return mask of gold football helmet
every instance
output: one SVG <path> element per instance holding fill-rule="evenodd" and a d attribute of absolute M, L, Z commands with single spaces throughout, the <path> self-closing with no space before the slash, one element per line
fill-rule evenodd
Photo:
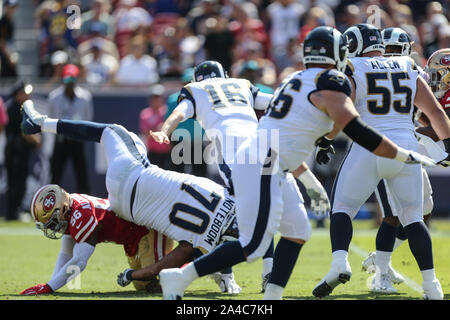
<path fill-rule="evenodd" d="M 441 49 L 433 53 L 429 58 L 426 65 L 425 70 L 429 76 L 429 84 L 436 98 L 441 98 L 446 92 L 449 88 L 450 84 L 450 48 L 444 48 L 446 49 Z"/>
<path fill-rule="evenodd" d="M 43 231 L 45 236 L 52 239 L 60 239 L 68 227 L 68 216 L 67 216 L 70 206 L 70 195 L 60 186 L 53 184 L 42 186 L 36 193 L 32 199 L 30 212 L 36 224 L 37 228 Z"/>

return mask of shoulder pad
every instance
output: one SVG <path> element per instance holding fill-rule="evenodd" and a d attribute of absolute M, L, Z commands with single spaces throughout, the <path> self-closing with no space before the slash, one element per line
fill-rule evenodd
<path fill-rule="evenodd" d="M 328 69 L 318 74 L 316 78 L 316 85 L 317 91 L 324 90 L 328 90 L 344 92 L 347 96 L 351 96 L 352 88 L 349 80 L 345 74 L 335 69 Z"/>
<path fill-rule="evenodd" d="M 183 99 L 187 99 L 191 101 L 195 108 L 195 100 L 192 94 L 191 88 L 189 87 L 189 83 L 188 85 L 184 86 L 181 90 L 177 100 L 177 104 L 179 104 Z"/>

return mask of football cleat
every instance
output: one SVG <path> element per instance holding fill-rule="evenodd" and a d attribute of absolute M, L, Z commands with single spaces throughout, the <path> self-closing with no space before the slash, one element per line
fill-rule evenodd
<path fill-rule="evenodd" d="M 393 287 L 393 283 L 388 273 L 380 274 L 382 273 L 375 273 L 377 274 L 373 277 L 372 282 L 371 292 L 378 293 L 389 294 L 393 294 L 397 293 L 397 289 Z"/>
<path fill-rule="evenodd" d="M 33 102 L 30 100 L 26 100 L 22 105 L 21 112 L 22 110 L 22 117 L 23 117 L 21 125 L 23 133 L 28 135 L 35 134 L 41 132 L 41 126 L 43 125 L 44 121 L 47 117 L 46 115 L 42 115 L 35 110 Z"/>
<path fill-rule="evenodd" d="M 262 286 L 261 293 L 264 293 L 268 282 L 270 278 L 271 274 L 271 272 L 268 273 L 264 275 L 262 275 Z"/>
<path fill-rule="evenodd" d="M 368 256 L 362 263 L 362 269 L 367 272 L 370 273 L 375 273 L 376 269 L 375 259 L 376 255 L 376 252 L 371 252 Z M 390 277 L 391 281 L 395 284 L 399 284 L 404 282 L 405 278 L 398 272 L 393 268 L 391 262 L 389 264 L 388 270 L 388 274 Z"/>
<path fill-rule="evenodd" d="M 160 283 L 162 288 L 163 296 L 163 300 L 181 300 L 184 294 L 185 290 L 190 283 L 184 279 L 181 269 L 177 268 L 170 268 L 162 270 L 159 274 Z"/>
<path fill-rule="evenodd" d="M 442 289 L 441 285 L 439 281 L 439 280 L 436 279 L 432 281 L 423 281 L 424 299 L 427 300 L 443 300 L 444 295 Z"/>
<path fill-rule="evenodd" d="M 352 275 L 351 268 L 347 260 L 338 262 L 333 261 L 330 270 L 326 276 L 316 285 L 312 292 L 315 297 L 322 298 L 329 295 L 339 284 L 343 284 L 349 281 Z"/>

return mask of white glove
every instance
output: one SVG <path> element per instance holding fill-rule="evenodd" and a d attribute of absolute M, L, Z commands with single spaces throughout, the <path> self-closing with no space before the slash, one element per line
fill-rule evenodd
<path fill-rule="evenodd" d="M 311 201 L 311 210 L 318 216 L 326 216 L 331 208 L 330 202 L 326 191 L 323 187 L 319 180 L 315 177 L 311 170 L 308 169 L 301 174 L 298 179 L 304 186 L 309 197 Z"/>
<path fill-rule="evenodd" d="M 123 272 L 119 274 L 117 278 L 117 282 L 120 286 L 124 287 L 128 285 L 132 282 L 131 277 L 131 273 L 135 270 L 127 268 L 129 269 L 125 269 Z"/>
<path fill-rule="evenodd" d="M 407 150 L 400 147 L 396 147 L 398 148 L 397 156 L 393 159 L 401 161 L 408 164 L 421 164 L 424 166 L 430 167 L 434 167 L 437 165 L 435 161 L 428 157 L 417 152 L 411 150 Z"/>
<path fill-rule="evenodd" d="M 235 281 L 234 277 L 234 273 L 227 274 L 223 274 L 219 272 L 217 272 L 211 275 L 211 276 L 218 285 L 219 285 L 221 292 L 231 294 L 239 294 L 242 290 L 239 286 Z"/>

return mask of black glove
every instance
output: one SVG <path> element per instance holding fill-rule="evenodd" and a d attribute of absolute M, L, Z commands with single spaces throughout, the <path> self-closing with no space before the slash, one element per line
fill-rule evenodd
<path fill-rule="evenodd" d="M 316 161 L 320 164 L 327 164 L 330 160 L 331 159 L 329 155 L 328 156 L 329 153 L 334 154 L 336 153 L 332 144 L 332 140 L 330 140 L 324 136 L 320 138 L 316 144 L 317 148 L 315 157 Z"/>

